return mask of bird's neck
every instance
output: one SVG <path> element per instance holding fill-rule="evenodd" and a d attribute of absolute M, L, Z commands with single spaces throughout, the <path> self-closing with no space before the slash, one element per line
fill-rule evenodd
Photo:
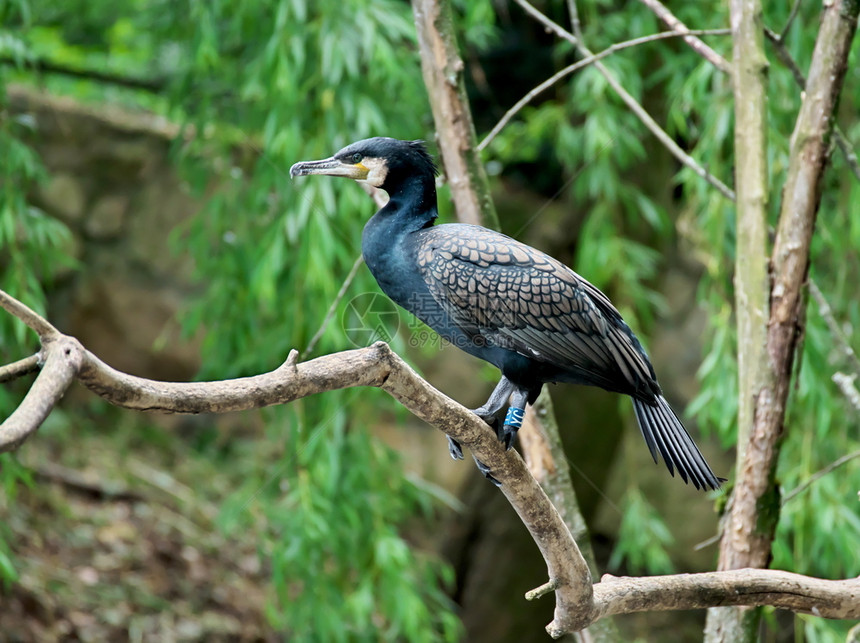
<path fill-rule="evenodd" d="M 371 218 L 365 227 L 363 245 L 370 241 L 376 241 L 381 244 L 391 246 L 410 233 L 432 225 L 438 215 L 435 185 L 432 176 L 413 176 L 393 187 L 385 186 L 389 193 L 389 202 Z"/>
<path fill-rule="evenodd" d="M 414 268 L 413 249 L 408 240 L 412 233 L 432 225 L 437 216 L 435 183 L 431 177 L 413 177 L 389 190 L 390 201 L 370 219 L 365 226 L 362 237 L 362 250 L 366 263 L 383 290 L 398 302 L 404 272 Z"/>
<path fill-rule="evenodd" d="M 435 183 L 432 175 L 416 175 L 409 178 L 388 189 L 389 195 L 389 201 L 385 207 L 376 214 L 381 218 L 390 218 L 406 231 L 411 231 L 431 225 L 438 215 Z"/>

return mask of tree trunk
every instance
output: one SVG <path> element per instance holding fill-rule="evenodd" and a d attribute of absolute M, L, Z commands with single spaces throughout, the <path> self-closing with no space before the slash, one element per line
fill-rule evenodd
<path fill-rule="evenodd" d="M 797 342 L 803 331 L 803 305 L 802 288 L 808 273 L 811 241 L 821 193 L 821 181 L 829 156 L 829 142 L 860 7 L 858 0 L 834 0 L 824 3 L 821 25 L 813 54 L 805 93 L 791 140 L 789 163 L 771 265 L 770 307 L 764 368 L 764 385 L 755 393 L 753 430 L 747 442 L 721 544 L 719 570 L 767 566 L 779 511 L 778 490 L 774 481 Z M 755 634 L 755 619 L 744 618 L 735 607 L 729 619 L 712 620 L 709 630 L 717 640 L 750 640 Z M 741 621 L 746 629 L 742 634 L 727 631 L 721 624 Z"/>

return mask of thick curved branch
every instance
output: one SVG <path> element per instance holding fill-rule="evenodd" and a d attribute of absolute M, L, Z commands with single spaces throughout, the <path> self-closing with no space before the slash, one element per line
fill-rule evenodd
<path fill-rule="evenodd" d="M 528 472 L 523 461 L 515 451 L 505 451 L 487 425 L 467 409 L 432 387 L 384 343 L 379 342 L 370 347 L 324 356 L 299 364 L 297 351 L 292 351 L 286 362 L 272 372 L 256 376 L 222 381 L 186 383 L 153 381 L 117 371 L 83 348 L 75 339 L 62 335 L 44 340 L 45 364 L 33 387 L 17 411 L 0 426 L 0 451 L 12 449 L 37 429 L 75 377 L 88 388 L 114 405 L 137 410 L 183 413 L 221 413 L 285 403 L 317 393 L 355 386 L 381 387 L 418 417 L 439 428 L 473 450 L 502 483 L 502 491 L 532 535 L 546 562 L 549 577 L 558 583 L 556 617 L 551 626 L 570 632 L 587 626 L 591 602 L 592 584 L 588 568 L 567 527 L 537 482 Z M 24 305 L 0 291 L 6 309 L 38 328 L 53 327 Z"/>
<path fill-rule="evenodd" d="M 44 366 L 24 399 L 18 407 L 0 426 L 0 453 L 16 449 L 41 425 L 67 390 L 80 368 L 83 359 L 84 349 L 74 338 L 62 337 L 43 340 Z M 1 290 L 0 295 L 6 295 Z"/>
<path fill-rule="evenodd" d="M 648 578 L 607 578 L 593 586 L 589 569 L 566 524 L 515 450 L 505 451 L 493 432 L 478 417 L 428 384 L 384 343 L 297 363 L 298 351 L 292 351 L 286 362 L 270 373 L 225 381 L 190 383 L 152 381 L 123 373 L 105 364 L 73 338 L 61 335 L 43 339 L 44 363 L 40 374 L 20 406 L 0 427 L 0 450 L 11 450 L 37 429 L 75 378 L 113 404 L 127 408 L 182 413 L 216 413 L 255 408 L 287 402 L 317 393 L 354 386 L 371 386 L 383 389 L 417 416 L 466 445 L 493 470 L 493 475 L 502 482 L 501 490 L 529 530 L 545 560 L 556 603 L 554 618 L 546 630 L 554 637 L 581 630 L 607 615 L 636 611 L 698 608 L 719 605 L 774 605 L 830 618 L 860 618 L 860 580 L 826 581 L 772 570 L 746 570 Z M 53 328 L 27 307 L 0 291 L 0 296 L 16 311 L 40 328 Z"/>
<path fill-rule="evenodd" d="M 637 578 L 605 576 L 594 587 L 595 608 L 599 616 L 646 611 L 658 611 L 726 606 L 757 606 L 766 605 L 832 619 L 860 619 L 860 578 L 841 580 L 823 580 L 778 570 L 740 569 L 728 571 Z"/>

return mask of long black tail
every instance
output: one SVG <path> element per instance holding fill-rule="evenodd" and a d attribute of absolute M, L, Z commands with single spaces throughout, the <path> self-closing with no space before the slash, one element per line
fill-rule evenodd
<path fill-rule="evenodd" d="M 633 398 L 635 412 L 639 427 L 653 458 L 656 464 L 658 450 L 673 477 L 675 467 L 685 483 L 689 481 L 698 489 L 719 489 L 723 480 L 715 475 L 703 457 L 697 446 L 663 396 L 659 394 L 652 404 Z"/>

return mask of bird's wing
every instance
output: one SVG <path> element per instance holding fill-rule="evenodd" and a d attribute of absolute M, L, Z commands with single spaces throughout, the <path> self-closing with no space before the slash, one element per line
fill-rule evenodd
<path fill-rule="evenodd" d="M 621 390 L 633 394 L 640 392 L 649 398 L 659 391 L 653 370 L 642 348 L 607 297 L 596 288 L 558 261 L 539 251 L 499 233 L 478 226 L 450 225 L 427 228 L 418 245 L 418 266 L 433 298 L 444 307 L 459 326 L 473 337 L 479 337 L 532 358 L 587 377 L 606 388 Z"/>

